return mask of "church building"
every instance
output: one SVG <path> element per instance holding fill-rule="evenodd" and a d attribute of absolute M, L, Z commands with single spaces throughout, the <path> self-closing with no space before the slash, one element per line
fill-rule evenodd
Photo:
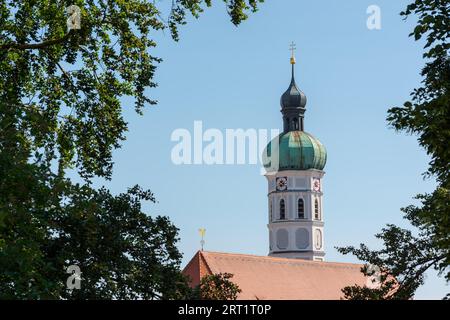
<path fill-rule="evenodd" d="M 282 95 L 280 100 L 283 125 L 283 132 L 269 143 L 263 153 L 263 164 L 265 168 L 268 185 L 268 223 L 269 251 L 268 256 L 260 256 L 200 251 L 196 253 L 182 272 L 190 277 L 192 286 L 197 286 L 204 275 L 220 273 L 233 273 L 232 281 L 237 284 L 242 291 L 238 299 L 340 299 L 343 295 L 341 289 L 350 285 L 364 285 L 367 280 L 361 272 L 360 264 L 325 262 L 324 239 L 324 219 L 322 182 L 327 156 L 326 149 L 320 141 L 305 130 L 306 95 L 296 85 L 294 74 L 295 58 L 293 54 L 290 59 L 291 67 L 291 80 L 288 88 Z"/>

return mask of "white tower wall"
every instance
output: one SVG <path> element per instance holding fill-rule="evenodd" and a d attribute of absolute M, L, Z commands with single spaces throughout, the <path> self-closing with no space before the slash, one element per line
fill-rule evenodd
<path fill-rule="evenodd" d="M 322 261 L 325 255 L 324 248 L 324 218 L 322 200 L 322 179 L 324 172 L 320 170 L 312 169 L 308 170 L 302 170 L 280 171 L 275 174 L 265 174 L 268 181 L 269 224 L 268 222 L 269 236 L 269 256 L 305 259 L 309 260 Z M 281 200 L 284 199 L 284 220 L 282 214 L 282 209 Z M 299 199 L 303 199 L 303 212 L 299 206 Z M 315 205 L 317 199 L 317 210 Z"/>

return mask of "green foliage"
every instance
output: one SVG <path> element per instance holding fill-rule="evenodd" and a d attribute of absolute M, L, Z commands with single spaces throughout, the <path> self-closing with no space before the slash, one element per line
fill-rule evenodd
<path fill-rule="evenodd" d="M 142 190 L 137 186 L 118 196 L 113 196 L 104 188 L 94 191 L 87 187 L 75 185 L 68 188 L 67 205 L 57 214 L 52 222 L 59 237 L 50 242 L 45 251 L 51 255 L 56 252 L 52 265 L 68 262 L 60 260 L 61 256 L 72 264 L 78 265 L 82 272 L 82 289 L 63 293 L 63 298 L 113 299 L 134 299 L 139 298 L 148 299 L 163 298 L 167 299 L 180 298 L 185 287 L 185 280 L 179 271 L 181 256 L 176 246 L 178 229 L 171 224 L 167 217 L 152 218 L 141 212 L 141 201 L 156 201 L 150 192 Z M 67 275 L 59 278 L 64 281 Z M 61 265 L 57 270 L 65 266 Z"/>
<path fill-rule="evenodd" d="M 41 272 L 42 268 L 48 267 L 42 247 L 46 243 L 47 237 L 46 227 L 42 225 L 42 219 L 45 219 L 45 210 L 51 207 L 52 197 L 51 188 L 38 181 L 45 178 L 46 171 L 41 168 L 31 164 L 17 162 L 11 165 L 10 153 L 0 151 L 0 259 L 0 298 L 28 298 L 32 299 L 51 296 L 56 289 L 56 284 Z"/>
<path fill-rule="evenodd" d="M 418 287 L 424 283 L 424 273 L 432 267 L 445 275 L 447 283 L 450 279 L 450 175 L 450 152 L 448 146 L 450 139 L 450 66 L 449 52 L 450 46 L 448 41 L 450 37 L 450 3 L 445 0 L 416 0 L 401 13 L 405 18 L 413 14 L 418 16 L 417 25 L 411 35 L 416 41 L 425 38 L 425 52 L 423 56 L 427 61 L 421 73 L 424 78 L 421 87 L 414 90 L 411 95 L 411 101 L 406 101 L 402 107 L 394 107 L 389 110 L 387 120 L 396 130 L 418 135 L 418 143 L 424 148 L 431 159 L 426 176 L 435 176 L 439 185 L 432 194 L 419 195 L 415 198 L 421 201 L 421 206 L 411 205 L 402 209 L 404 216 L 418 231 L 415 237 L 411 231 L 390 225 L 383 229 L 376 237 L 384 241 L 384 249 L 372 251 L 362 244 L 358 247 L 337 248 L 343 254 L 353 254 L 361 260 L 379 266 L 382 272 L 381 282 L 379 288 L 371 288 L 356 286 L 345 287 L 343 291 L 346 299 L 411 299 Z M 367 270 L 361 270 L 367 275 Z"/>
<path fill-rule="evenodd" d="M 146 104 L 152 105 L 157 102 L 150 98 L 145 90 L 157 86 L 153 79 L 157 64 L 162 60 L 150 53 L 157 43 L 152 39 L 153 32 L 169 28 L 173 39 L 178 40 L 178 26 L 186 23 L 186 14 L 190 12 L 195 18 L 203 11 L 202 4 L 211 5 L 211 1 L 194 0 L 190 1 L 180 0 L 174 1 L 166 22 L 154 1 L 136 0 L 96 1 L 92 0 L 62 1 L 0 1 L 0 90 L 3 115 L 0 125 L 4 127 L 6 121 L 12 121 L 12 125 L 23 121 L 26 125 L 26 133 L 32 138 L 28 141 L 32 150 L 46 148 L 45 159 L 50 160 L 58 158 L 59 172 L 75 166 L 82 177 L 88 179 L 94 176 L 111 177 L 112 165 L 112 152 L 124 139 L 127 125 L 122 116 L 121 97 L 133 96 L 136 111 L 140 113 Z M 255 0 L 248 1 L 225 1 L 232 21 L 236 26 L 247 17 L 245 11 L 257 9 Z M 81 30 L 66 31 L 66 7 L 73 4 L 81 8 Z"/>
<path fill-rule="evenodd" d="M 430 238 L 421 233 L 418 237 L 413 236 L 412 232 L 390 224 L 383 228 L 380 233 L 375 236 L 382 240 L 384 244 L 383 250 L 370 250 L 366 245 L 361 244 L 359 248 L 352 247 L 338 248 L 339 252 L 345 254 L 351 253 L 361 260 L 371 265 L 378 266 L 381 272 L 375 276 L 380 277 L 379 281 L 380 287 L 376 283 L 370 287 L 357 285 L 344 288 L 344 298 L 349 299 L 409 299 L 413 298 L 414 293 L 419 286 L 423 284 L 424 280 L 424 273 L 431 267 L 438 267 L 438 262 L 442 260 L 445 256 L 445 252 L 434 248 Z M 368 276 L 374 276 L 369 271 L 366 264 L 361 271 Z"/>
<path fill-rule="evenodd" d="M 424 147 L 431 160 L 428 170 L 428 175 L 434 175 L 442 183 L 444 188 L 449 189 L 450 173 L 450 151 L 447 144 L 450 139 L 450 66 L 449 56 L 450 42 L 450 3 L 445 0 L 418 0 L 408 6 L 405 11 L 400 14 L 406 17 L 414 13 L 419 17 L 416 29 L 409 35 L 418 40 L 425 38 L 425 51 L 423 55 L 427 62 L 421 73 L 423 77 L 423 86 L 414 90 L 411 95 L 413 101 L 408 101 L 401 107 L 394 107 L 389 110 L 387 120 L 397 131 L 404 131 L 418 135 L 419 144 Z"/>
<path fill-rule="evenodd" d="M 186 282 L 179 274 L 180 255 L 176 248 L 177 230 L 165 217 L 152 218 L 141 212 L 140 201 L 154 200 L 151 194 L 136 187 L 115 197 L 105 189 L 95 190 L 90 186 L 93 177 L 111 178 L 113 165 L 112 153 L 124 141 L 127 125 L 122 115 L 125 107 L 120 103 L 123 97 L 133 97 L 135 112 L 142 113 L 144 107 L 157 102 L 149 96 L 149 90 L 157 86 L 153 80 L 160 58 L 151 53 L 156 44 L 152 37 L 155 32 L 169 29 L 173 39 L 178 40 L 178 26 L 185 24 L 188 13 L 197 18 L 211 0 L 173 0 L 166 20 L 156 2 L 143 0 L 26 0 L 22 1 L 0 0 L 0 298 L 22 299 L 55 298 L 93 298 L 98 299 L 121 298 L 177 298 L 184 291 Z M 257 9 L 255 0 L 243 1 L 225 0 L 231 21 L 236 25 L 248 17 L 246 13 Z M 68 292 L 65 285 L 66 266 L 77 263 L 83 272 L 82 289 Z M 77 5 L 81 11 L 81 29 L 67 30 L 68 5 Z M 64 176 L 68 170 L 76 171 L 86 184 L 74 184 Z"/>
<path fill-rule="evenodd" d="M 0 298 L 5 299 L 29 298 L 44 299 L 132 299 L 181 298 L 187 289 L 185 280 L 179 271 L 181 256 L 176 247 L 178 229 L 172 225 L 166 217 L 151 218 L 141 211 L 141 201 L 155 201 L 152 194 L 137 187 L 132 188 L 126 193 L 114 197 L 106 189 L 94 190 L 87 185 L 82 186 L 65 181 L 66 185 L 60 195 L 61 201 L 53 203 L 51 207 L 31 207 L 21 216 L 2 211 L 5 219 L 0 226 L 2 245 L 0 252 Z M 64 272 L 69 265 L 78 265 L 82 273 L 81 290 L 67 290 L 66 281 L 68 275 Z M 17 221 L 18 218 L 28 219 L 24 221 Z"/>
<path fill-rule="evenodd" d="M 190 299 L 213 300 L 236 300 L 241 290 L 237 285 L 230 280 L 234 276 L 229 273 L 217 273 L 219 274 L 208 275 L 204 276 L 201 280 L 200 284 L 195 288 L 192 291 Z"/>

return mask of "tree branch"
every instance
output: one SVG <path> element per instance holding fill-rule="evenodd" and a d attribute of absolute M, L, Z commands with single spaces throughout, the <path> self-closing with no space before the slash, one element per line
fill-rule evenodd
<path fill-rule="evenodd" d="M 0 45 L 0 50 L 19 49 L 19 50 L 36 49 L 43 49 L 49 46 L 62 43 L 66 41 L 69 37 L 71 34 L 70 30 L 68 33 L 61 38 L 57 39 L 53 39 L 44 41 L 40 43 L 27 44 L 27 43 L 21 44 L 23 43 L 14 43 L 4 44 Z"/>

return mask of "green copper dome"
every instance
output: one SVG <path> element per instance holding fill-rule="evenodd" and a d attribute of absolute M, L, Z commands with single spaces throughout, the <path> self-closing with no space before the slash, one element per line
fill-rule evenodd
<path fill-rule="evenodd" d="M 294 170 L 305 170 L 312 169 L 323 170 L 326 163 L 327 154 L 325 148 L 320 141 L 308 133 L 301 131 L 289 131 L 279 135 L 270 142 L 269 143 L 263 153 L 263 163 L 266 170 L 271 171 Z M 272 157 L 272 154 L 276 154 L 276 143 L 272 143 L 278 139 L 279 143 L 278 153 L 279 155 L 279 166 L 276 165 L 276 159 Z"/>

